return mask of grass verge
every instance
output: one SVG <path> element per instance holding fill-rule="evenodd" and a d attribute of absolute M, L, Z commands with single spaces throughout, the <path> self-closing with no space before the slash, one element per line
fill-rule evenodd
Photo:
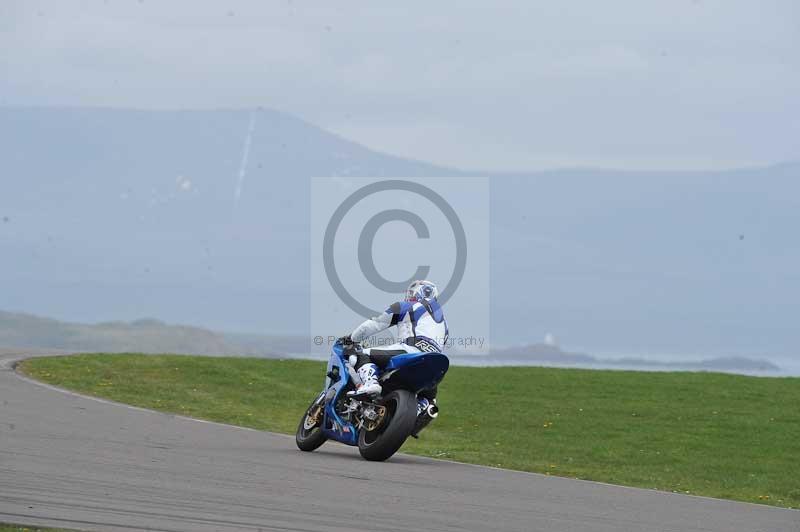
<path fill-rule="evenodd" d="M 79 532 L 73 530 L 49 528 L 45 528 L 34 526 L 16 524 L 4 523 L 0 523 L 0 532 Z"/>
<path fill-rule="evenodd" d="M 402 452 L 471 463 L 647 488 L 796 508 L 800 508 L 800 378 L 760 378 L 712 373 L 606 371 L 528 367 L 482 368 L 452 367 L 440 389 L 441 416 L 416 440 L 409 440 Z M 276 432 L 293 433 L 305 408 L 323 386 L 324 364 L 312 361 L 126 354 L 120 355 L 89 354 L 77 356 L 30 359 L 20 363 L 21 371 L 39 380 L 92 395 L 148 408 Z"/>

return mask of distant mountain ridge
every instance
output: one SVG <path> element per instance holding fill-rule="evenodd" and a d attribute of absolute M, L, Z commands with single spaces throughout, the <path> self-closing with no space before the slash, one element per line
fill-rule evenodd
<path fill-rule="evenodd" d="M 49 349 L 58 351 L 171 353 L 225 356 L 251 356 L 281 358 L 307 358 L 309 343 L 308 337 L 229 334 L 215 332 L 201 328 L 167 324 L 156 319 L 141 319 L 130 322 L 110 322 L 94 324 L 67 323 L 31 315 L 0 311 L 0 348 Z M 548 365 L 608 368 L 696 370 L 746 372 L 778 372 L 781 368 L 767 361 L 735 357 L 717 358 L 693 362 L 654 362 L 639 358 L 604 359 L 584 354 L 566 352 L 554 345 L 531 344 L 523 346 L 493 350 L 490 355 L 481 356 L 460 354 L 456 352 L 448 353 L 455 365 Z"/>
<path fill-rule="evenodd" d="M 130 323 L 118 322 L 109 322 L 90 325 L 66 322 L 24 314 L 4 312 L 0 311 L 0 346 L 17 348 L 52 349 L 67 351 L 122 352 L 215 354 L 253 354 L 240 351 L 225 341 L 223 336 L 201 328 L 169 325 L 154 319 L 138 320 Z"/>
<path fill-rule="evenodd" d="M 542 344 L 530 344 L 525 346 L 494 349 L 489 357 L 476 357 L 475 363 L 481 362 L 504 365 L 524 362 L 552 364 L 564 366 L 633 369 L 692 370 L 777 373 L 781 371 L 780 367 L 767 360 L 733 356 L 723 357 L 714 357 L 693 361 L 659 361 L 636 357 L 603 358 L 580 353 L 563 352 L 558 346 Z"/>
<path fill-rule="evenodd" d="M 212 330 L 303 336 L 309 334 L 310 180 L 313 176 L 415 177 L 489 175 L 491 286 L 492 337 L 519 344 L 552 332 L 566 343 L 603 350 L 625 344 L 628 352 L 726 352 L 747 357 L 755 353 L 793 354 L 797 351 L 796 319 L 800 290 L 795 273 L 800 270 L 800 163 L 718 172 L 682 172 L 574 169 L 539 172 L 466 172 L 378 153 L 285 113 L 269 110 L 163 111 L 81 108 L 0 108 L 0 305 L 34 314 L 47 314 L 69 322 L 130 321 L 150 315 L 169 323 L 189 323 Z M 248 157 L 243 157 L 251 119 L 254 123 Z M 452 323 L 457 335 L 470 334 Z"/>

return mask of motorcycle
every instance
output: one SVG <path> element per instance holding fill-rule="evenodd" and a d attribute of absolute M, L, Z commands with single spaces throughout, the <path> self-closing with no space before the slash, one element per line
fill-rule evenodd
<path fill-rule="evenodd" d="M 334 343 L 328 364 L 324 388 L 308 408 L 301 420 L 296 433 L 296 444 L 300 450 L 309 452 L 315 450 L 329 439 L 353 446 L 358 446 L 362 458 L 372 461 L 384 461 L 397 452 L 409 436 L 416 437 L 438 414 L 438 407 L 432 402 L 423 411 L 418 413 L 418 393 L 433 389 L 443 378 L 449 367 L 449 360 L 444 354 L 436 352 L 423 352 L 396 355 L 385 361 L 374 360 L 379 366 L 383 365 L 379 379 L 383 392 L 378 396 L 348 395 L 360 380 L 351 361 L 350 351 L 340 339 Z"/>

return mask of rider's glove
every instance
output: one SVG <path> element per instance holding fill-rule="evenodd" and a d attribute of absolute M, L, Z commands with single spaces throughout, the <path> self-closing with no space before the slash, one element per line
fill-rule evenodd
<path fill-rule="evenodd" d="M 340 342 L 343 346 L 347 347 L 351 347 L 354 343 L 351 337 L 352 336 L 348 334 L 348 335 L 341 337 L 336 341 Z"/>
<path fill-rule="evenodd" d="M 343 350 L 345 355 L 349 355 L 358 354 L 361 350 L 361 345 L 358 343 L 353 341 L 350 335 L 342 337 L 338 340 L 343 346 Z"/>

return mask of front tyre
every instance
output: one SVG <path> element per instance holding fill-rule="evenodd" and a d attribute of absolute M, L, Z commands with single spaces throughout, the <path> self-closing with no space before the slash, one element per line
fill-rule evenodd
<path fill-rule="evenodd" d="M 296 444 L 299 449 L 308 452 L 315 450 L 328 440 L 322 431 L 322 425 L 324 417 L 324 403 L 318 399 L 313 402 L 300 421 L 296 434 Z"/>
<path fill-rule="evenodd" d="M 414 429 L 417 415 L 417 400 L 414 394 L 406 390 L 394 390 L 382 398 L 381 403 L 387 410 L 385 418 L 375 430 L 371 431 L 362 430 L 359 434 L 358 445 L 360 453 L 365 460 L 376 461 L 384 461 L 397 452 Z"/>

